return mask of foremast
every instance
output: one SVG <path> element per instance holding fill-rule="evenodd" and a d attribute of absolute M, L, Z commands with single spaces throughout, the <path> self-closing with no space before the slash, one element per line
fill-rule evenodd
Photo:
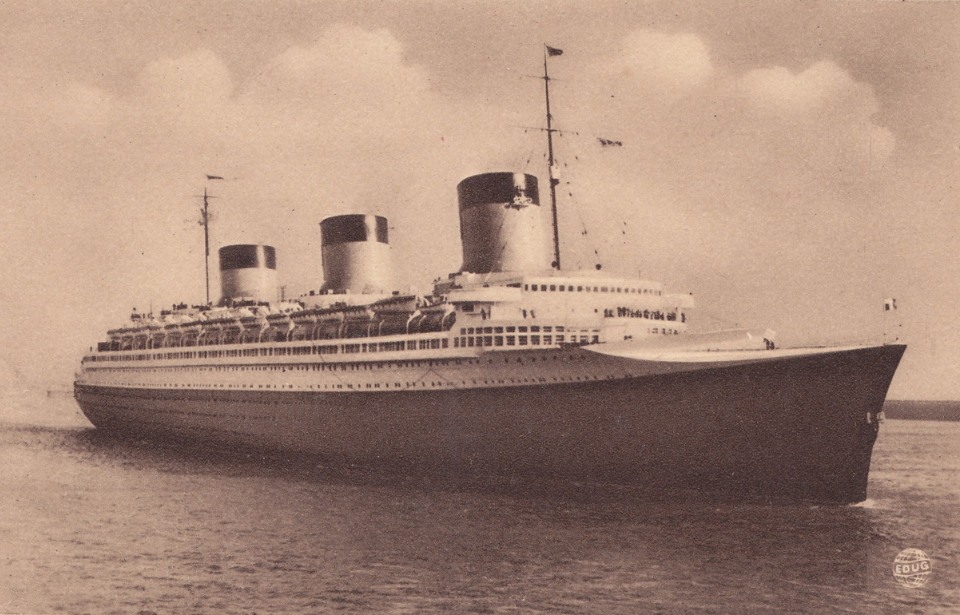
<path fill-rule="evenodd" d="M 550 109 L 548 62 L 548 58 L 552 56 L 558 56 L 562 54 L 562 50 L 544 45 L 544 76 L 546 111 L 548 155 L 548 163 L 552 220 L 554 251 L 554 259 L 552 263 L 553 268 L 559 270 L 561 267 L 557 208 L 556 187 L 559 183 L 554 154 L 552 134 L 557 130 L 552 128 L 552 115 Z"/>

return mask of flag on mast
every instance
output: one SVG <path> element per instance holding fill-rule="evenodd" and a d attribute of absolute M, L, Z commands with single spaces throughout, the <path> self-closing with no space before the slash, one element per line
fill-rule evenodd
<path fill-rule="evenodd" d="M 558 56 L 562 55 L 563 51 L 563 50 L 556 48 L 548 46 L 546 46 L 546 51 L 547 49 L 548 56 Z"/>
<path fill-rule="evenodd" d="M 206 176 L 208 180 L 222 180 L 225 179 L 221 176 L 213 175 L 208 175 L 210 174 L 206 175 Z"/>

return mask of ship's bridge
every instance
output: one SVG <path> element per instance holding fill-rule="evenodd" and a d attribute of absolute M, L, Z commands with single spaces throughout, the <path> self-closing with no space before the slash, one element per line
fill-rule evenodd
<path fill-rule="evenodd" d="M 534 273 L 501 272 L 485 274 L 457 273 L 435 286 L 435 293 L 454 305 L 461 318 L 458 322 L 480 324 L 491 322 L 531 323 L 542 322 L 557 323 L 605 332 L 600 336 L 605 342 L 654 335 L 678 335 L 686 330 L 686 310 L 693 307 L 692 295 L 665 293 L 661 283 L 649 280 L 612 276 L 601 272 L 548 270 Z"/>

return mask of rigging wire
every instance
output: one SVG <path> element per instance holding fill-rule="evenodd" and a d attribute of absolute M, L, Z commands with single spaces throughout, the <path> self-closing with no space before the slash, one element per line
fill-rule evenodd
<path fill-rule="evenodd" d="M 528 172 L 530 167 L 533 156 L 537 148 L 533 147 L 528 154 L 523 168 L 524 173 Z"/>
<path fill-rule="evenodd" d="M 594 266 L 599 271 L 602 267 L 602 258 L 599 251 L 600 246 L 589 233 L 578 198 L 574 194 L 571 182 L 566 180 L 563 183 L 569 199 L 570 203 L 575 211 L 580 224 L 580 235 L 584 240 L 588 249 L 592 249 L 595 260 Z M 581 150 L 582 141 L 578 132 L 567 132 L 567 134 L 572 135 L 579 138 L 563 141 L 565 132 L 559 132 L 560 139 L 562 143 L 570 145 L 569 149 L 571 152 L 573 160 L 579 163 Z M 565 173 L 571 167 L 565 157 L 563 164 Z"/>

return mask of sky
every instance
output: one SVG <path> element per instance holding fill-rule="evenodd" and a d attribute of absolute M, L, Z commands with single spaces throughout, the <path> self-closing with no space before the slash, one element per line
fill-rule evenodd
<path fill-rule="evenodd" d="M 105 2 L 0 3 L 0 295 L 5 317 L 0 328 L 0 385 L 69 387 L 83 352 L 125 321 L 133 307 L 146 311 L 204 301 L 203 231 L 198 222 L 204 188 L 211 194 L 212 296 L 217 299 L 216 248 L 233 243 L 265 242 L 277 248 L 279 277 L 288 297 L 322 286 L 319 221 L 330 214 L 365 213 L 387 216 L 398 287 L 424 289 L 462 264 L 455 185 L 469 175 L 492 170 L 538 174 L 547 193 L 542 79 L 544 43 L 564 51 L 550 60 L 551 102 L 562 181 L 558 194 L 563 268 L 594 268 L 662 281 L 670 292 L 693 292 L 692 330 L 768 326 L 785 346 L 901 341 L 909 344 L 890 397 L 914 399 L 960 399 L 960 230 L 957 199 L 960 159 L 960 2 L 901 2 L 331 1 L 129 3 Z M 896 312 L 882 311 L 887 298 L 896 298 Z"/>

